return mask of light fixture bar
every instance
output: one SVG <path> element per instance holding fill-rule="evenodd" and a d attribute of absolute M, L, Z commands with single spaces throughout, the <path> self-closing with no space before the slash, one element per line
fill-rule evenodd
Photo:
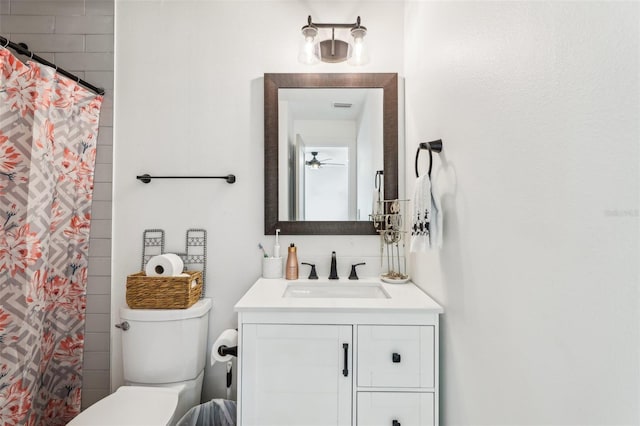
<path fill-rule="evenodd" d="M 312 18 L 309 14 L 308 19 L 308 26 L 314 26 L 318 28 L 351 28 L 358 27 L 365 28 L 360 25 L 361 20 L 358 15 L 357 19 L 355 23 L 316 23 L 312 22 Z"/>
<path fill-rule="evenodd" d="M 363 39 L 367 32 L 367 28 L 361 25 L 361 19 L 359 15 L 355 23 L 314 23 L 310 14 L 306 25 L 302 27 L 302 34 L 305 39 L 298 57 L 300 62 L 311 65 L 320 60 L 324 62 L 335 63 L 342 62 L 348 60 L 351 65 L 362 65 L 368 61 L 368 56 L 364 53 Z M 335 28 L 350 29 L 350 33 L 353 38 L 353 45 L 345 41 L 341 40 L 335 38 Z M 318 34 L 318 28 L 332 28 L 331 38 L 316 43 L 315 39 Z"/>

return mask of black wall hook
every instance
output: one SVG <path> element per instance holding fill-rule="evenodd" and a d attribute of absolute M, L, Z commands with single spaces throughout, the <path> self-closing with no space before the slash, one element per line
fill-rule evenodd
<path fill-rule="evenodd" d="M 416 154 L 415 161 L 415 171 L 416 177 L 419 177 L 418 167 L 418 163 L 419 155 L 421 150 L 428 150 L 429 154 L 429 164 L 428 175 L 430 178 L 431 174 L 433 161 L 432 152 L 440 153 L 443 147 L 443 143 L 441 139 L 429 142 L 423 142 L 419 144 Z"/>

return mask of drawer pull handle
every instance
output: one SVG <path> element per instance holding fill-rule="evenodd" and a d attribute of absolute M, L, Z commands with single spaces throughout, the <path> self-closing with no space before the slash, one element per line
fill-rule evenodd
<path fill-rule="evenodd" d="M 348 375 L 348 343 L 343 343 L 344 361 L 343 376 L 347 377 Z"/>
<path fill-rule="evenodd" d="M 395 363 L 400 363 L 401 361 L 401 355 L 397 353 L 393 353 L 392 356 L 392 362 Z M 396 426 L 395 423 L 394 426 Z M 398 425 L 399 426 L 399 422 Z"/>
<path fill-rule="evenodd" d="M 392 426 L 401 426 L 401 423 L 398 421 L 394 419 L 392 422 Z"/>

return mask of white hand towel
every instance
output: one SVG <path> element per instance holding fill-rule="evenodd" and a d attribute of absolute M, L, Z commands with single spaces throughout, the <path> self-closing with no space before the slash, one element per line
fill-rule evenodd
<path fill-rule="evenodd" d="M 430 233 L 430 248 L 439 249 L 442 247 L 443 239 L 443 214 L 440 193 L 440 185 L 438 185 L 438 177 L 441 169 L 439 169 L 431 180 L 431 210 Z"/>
<path fill-rule="evenodd" d="M 440 200 L 427 173 L 416 180 L 413 201 L 410 250 L 412 252 L 423 252 L 433 248 L 441 248 L 442 244 L 442 210 Z"/>
<path fill-rule="evenodd" d="M 431 183 L 429 178 L 426 174 L 417 178 L 414 191 L 412 216 L 410 251 L 413 252 L 422 252 L 427 250 L 430 246 L 430 231 L 431 209 Z"/>

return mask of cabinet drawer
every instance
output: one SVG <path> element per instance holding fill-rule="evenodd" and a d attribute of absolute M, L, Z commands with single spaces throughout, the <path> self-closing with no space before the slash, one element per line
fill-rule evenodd
<path fill-rule="evenodd" d="M 434 405 L 434 393 L 376 392 L 358 392 L 357 397 L 357 426 L 431 426 L 435 425 Z"/>
<path fill-rule="evenodd" d="M 357 384 L 362 387 L 391 387 L 434 388 L 434 326 L 399 326 L 359 325 L 358 329 Z"/>

